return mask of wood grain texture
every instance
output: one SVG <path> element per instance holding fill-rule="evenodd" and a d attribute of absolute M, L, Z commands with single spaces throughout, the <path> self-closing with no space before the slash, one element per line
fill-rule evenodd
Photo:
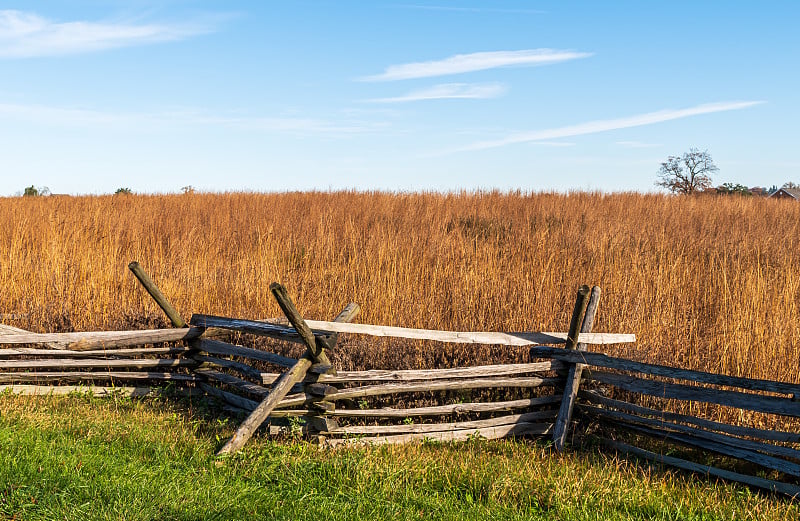
<path fill-rule="evenodd" d="M 21 333 L 4 335 L 0 336 L 0 345 L 29 344 L 53 344 L 62 346 L 66 349 L 82 351 L 96 349 L 123 347 L 179 341 L 187 341 L 200 337 L 205 331 L 201 328 L 192 327 L 188 328 L 156 329 L 149 330 L 119 331 L 78 332 L 72 333 Z"/>
<path fill-rule="evenodd" d="M 465 441 L 475 437 L 487 439 L 497 439 L 516 436 L 545 435 L 551 431 L 553 425 L 549 423 L 516 423 L 516 424 L 487 427 L 476 429 L 467 429 L 437 432 L 373 437 L 362 437 L 339 439 L 326 439 L 325 444 L 329 446 L 350 445 L 368 445 L 399 444 L 427 440 L 443 442 L 460 441 Z"/>
<path fill-rule="evenodd" d="M 564 363 L 548 361 L 524 364 L 505 364 L 446 369 L 412 370 L 377 370 L 355 371 L 338 371 L 336 375 L 320 375 L 317 381 L 327 383 L 351 383 L 376 381 L 387 382 L 396 382 L 461 378 L 470 378 L 500 376 L 510 376 L 549 371 L 564 368 Z M 274 373 L 261 373 L 264 384 L 271 383 L 278 376 Z"/>
<path fill-rule="evenodd" d="M 330 431 L 323 432 L 324 435 L 337 435 L 358 434 L 362 435 L 385 434 L 401 434 L 428 433 L 466 429 L 476 429 L 521 423 L 532 423 L 538 420 L 553 420 L 556 415 L 556 410 L 546 410 L 520 414 L 506 415 L 487 419 L 461 422 L 413 424 L 357 426 L 340 427 Z"/>
<path fill-rule="evenodd" d="M 544 357 L 553 358 L 568 363 L 580 363 L 597 367 L 634 372 L 656 376 L 688 380 L 693 382 L 740 388 L 741 389 L 771 392 L 786 394 L 800 394 L 800 385 L 774 381 L 731 376 L 646 363 L 632 361 L 627 359 L 613 357 L 600 353 L 568 351 L 560 349 L 542 346 L 531 347 L 530 353 L 532 357 Z"/>
<path fill-rule="evenodd" d="M 0 393 L 6 392 L 17 395 L 32 396 L 59 396 L 68 395 L 73 393 L 84 394 L 90 394 L 97 397 L 118 396 L 137 398 L 161 394 L 164 390 L 158 387 L 142 386 L 138 387 L 84 386 L 63 385 L 57 386 L 46 386 L 22 384 L 15 385 L 0 385 Z"/>
<path fill-rule="evenodd" d="M 424 340 L 433 340 L 448 343 L 466 343 L 525 346 L 540 344 L 565 344 L 568 333 L 534 332 L 459 332 L 408 328 L 388 326 L 342 323 L 326 321 L 306 320 L 306 324 L 319 336 L 332 333 L 348 333 L 382 337 L 389 337 Z M 228 327 L 245 332 L 270 336 L 299 343 L 300 339 L 295 330 L 284 325 L 265 321 L 244 320 L 196 314 L 192 317 L 190 324 L 198 326 Z M 603 333 L 587 333 L 579 335 L 577 341 L 594 345 L 624 343 L 631 343 L 637 341 L 634 334 Z"/>
<path fill-rule="evenodd" d="M 194 382 L 198 379 L 194 375 L 170 372 L 157 372 L 151 371 L 147 372 L 127 371 L 70 371 L 48 372 L 26 372 L 0 373 L 0 383 L 45 382 L 115 380 L 166 380 L 182 382 Z"/>
<path fill-rule="evenodd" d="M 625 422 L 669 430 L 690 435 L 710 441 L 737 448 L 758 452 L 772 456 L 800 459 L 800 450 L 789 447 L 744 439 L 724 434 L 712 432 L 702 429 L 657 419 L 643 417 L 627 413 L 586 405 L 579 405 L 579 409 L 584 413 L 596 417 L 604 417 L 613 420 L 620 420 Z"/>
<path fill-rule="evenodd" d="M 573 342 L 572 338 L 577 337 L 579 333 L 587 333 L 591 331 L 599 303 L 601 291 L 597 285 L 590 290 L 587 286 L 582 286 L 578 292 L 574 312 L 571 320 L 569 336 L 565 346 L 565 350 L 575 349 L 579 351 L 586 351 L 586 344 Z M 573 362 L 569 367 L 567 374 L 559 412 L 553 427 L 553 438 L 554 448 L 561 453 L 565 444 L 568 427 L 572 419 L 573 411 L 583 371 L 583 364 Z"/>
<path fill-rule="evenodd" d="M 228 343 L 216 340 L 201 339 L 193 344 L 198 350 L 211 354 L 220 355 L 234 356 L 271 363 L 277 365 L 289 368 L 297 363 L 297 359 L 287 357 L 273 353 Z"/>
<path fill-rule="evenodd" d="M 0 348 L 0 359 L 13 358 L 21 356 L 43 358 L 92 358 L 109 357 L 120 358 L 124 357 L 157 356 L 185 354 L 189 353 L 191 349 L 184 347 L 144 347 L 140 348 L 125 348 L 104 350 L 106 349 L 83 351 L 78 351 L 55 349 L 25 348 Z"/>
<path fill-rule="evenodd" d="M 618 400 L 611 399 L 603 396 L 594 391 L 581 390 L 578 396 L 592 403 L 598 404 L 636 414 L 655 417 L 664 420 L 694 425 L 707 429 L 737 436 L 743 436 L 772 441 L 800 443 L 800 433 L 737 426 L 687 415 L 668 412 L 641 406 Z"/>
<path fill-rule="evenodd" d="M 186 328 L 188 326 L 184 320 L 166 297 L 151 279 L 138 262 L 134 261 L 127 266 L 148 293 L 167 316 L 170 320 L 173 326 L 177 328 Z"/>
<path fill-rule="evenodd" d="M 476 413 L 509 411 L 537 406 L 552 405 L 561 401 L 561 396 L 547 396 L 545 397 L 529 398 L 517 400 L 490 402 L 475 402 L 403 409 L 399 408 L 364 409 L 344 409 L 338 408 L 327 413 L 329 416 L 364 418 L 400 418 L 424 416 L 438 416 L 456 414 Z"/>
<path fill-rule="evenodd" d="M 591 380 L 610 385 L 629 391 L 664 398 L 695 401 L 710 403 L 767 413 L 779 414 L 787 416 L 800 417 L 800 403 L 787 398 L 768 396 L 763 396 L 747 393 L 671 383 L 600 371 L 592 371 Z"/>
<path fill-rule="evenodd" d="M 197 362 L 191 359 L 181 358 L 183 359 L 63 359 L 41 360 L 0 360 L 0 370 L 17 369 L 94 369 L 113 368 L 118 369 L 123 368 L 140 369 L 144 368 L 189 367 L 197 366 Z"/>

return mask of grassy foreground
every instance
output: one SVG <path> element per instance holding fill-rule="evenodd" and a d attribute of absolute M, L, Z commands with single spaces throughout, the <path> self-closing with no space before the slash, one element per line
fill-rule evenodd
<path fill-rule="evenodd" d="M 519 519 L 757 519 L 761 520 L 798 519 L 800 506 L 785 499 L 760 494 L 741 487 L 699 480 L 687 475 L 646 468 L 591 451 L 557 456 L 548 447 L 527 442 L 488 442 L 479 440 L 457 445 L 428 444 L 380 448 L 324 450 L 302 442 L 274 442 L 261 437 L 250 444 L 244 453 L 216 467 L 213 452 L 234 428 L 229 422 L 210 413 L 204 404 L 161 400 L 99 399 L 78 395 L 63 397 L 18 397 L 0 394 L 0 518 L 5 519 Z"/>

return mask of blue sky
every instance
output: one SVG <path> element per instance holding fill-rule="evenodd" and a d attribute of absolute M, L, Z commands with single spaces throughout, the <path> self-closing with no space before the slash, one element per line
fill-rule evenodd
<path fill-rule="evenodd" d="M 444 190 L 477 189 L 652 191 L 660 161 L 694 147 L 709 150 L 720 169 L 714 181 L 766 186 L 800 180 L 800 159 L 795 152 L 800 114 L 798 75 L 800 2 L 710 2 L 382 1 L 209 2 L 140 0 L 39 2 L 10 0 L 0 4 L 0 195 L 12 195 L 29 185 L 48 186 L 54 193 L 107 193 L 126 186 L 137 192 L 175 192 L 187 184 L 206 191 L 246 190 L 269 191 L 320 189 Z"/>

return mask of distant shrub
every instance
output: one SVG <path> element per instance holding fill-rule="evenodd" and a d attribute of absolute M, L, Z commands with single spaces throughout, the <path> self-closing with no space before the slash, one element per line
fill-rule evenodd
<path fill-rule="evenodd" d="M 124 195 L 131 194 L 133 193 L 131 189 L 126 187 L 122 187 L 117 189 L 114 193 L 116 195 Z"/>
<path fill-rule="evenodd" d="M 45 196 L 50 194 L 49 188 L 45 186 L 37 187 L 33 185 L 25 188 L 22 195 L 30 197 L 41 196 Z"/>

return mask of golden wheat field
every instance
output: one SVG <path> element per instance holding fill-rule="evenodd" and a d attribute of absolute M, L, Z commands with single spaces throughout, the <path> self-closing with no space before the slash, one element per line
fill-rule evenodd
<path fill-rule="evenodd" d="M 271 281 L 285 283 L 301 312 L 308 318 L 331 319 L 349 300 L 362 304 L 361 322 L 412 327 L 461 330 L 567 330 L 576 288 L 583 283 L 600 285 L 604 292 L 594 331 L 636 333 L 636 345 L 607 346 L 610 351 L 633 358 L 737 375 L 800 382 L 800 204 L 756 198 L 728 197 L 681 197 L 636 194 L 483 192 L 441 193 L 369 193 L 347 191 L 267 194 L 250 193 L 3 198 L 0 204 L 0 309 L 8 323 L 40 332 L 138 327 L 166 324 L 155 306 L 126 268 L 129 261 L 137 259 L 183 314 L 206 313 L 256 318 L 281 315 L 267 288 Z"/>

